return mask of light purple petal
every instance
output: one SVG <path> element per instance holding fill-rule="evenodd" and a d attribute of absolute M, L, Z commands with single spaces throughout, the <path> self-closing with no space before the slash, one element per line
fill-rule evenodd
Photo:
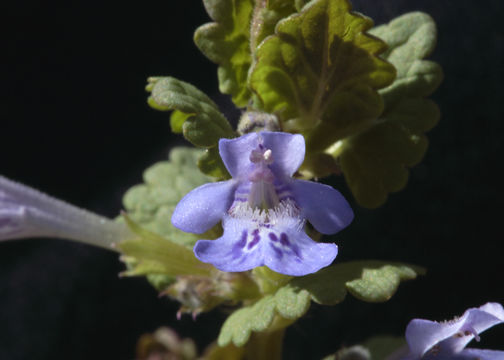
<path fill-rule="evenodd" d="M 440 345 L 441 351 L 455 353 L 462 350 L 465 345 L 475 337 L 472 335 L 472 329 L 477 334 L 495 325 L 504 321 L 504 310 L 500 304 L 493 303 L 489 303 L 477 308 L 472 308 L 467 310 L 461 317 L 454 320 L 440 323 L 432 321 L 420 319 L 414 319 L 408 325 L 406 331 L 406 339 L 410 349 L 410 353 L 413 358 L 420 358 L 436 344 Z M 465 335 L 467 331 L 471 332 L 469 335 Z"/>
<path fill-rule="evenodd" d="M 302 276 L 317 272 L 319 270 L 331 264 L 336 257 L 338 252 L 338 248 L 335 244 L 323 243 L 317 243 L 307 236 L 301 224 L 295 224 L 293 220 L 269 229 L 264 229 L 261 236 L 266 239 L 262 245 L 265 259 L 264 264 L 275 272 L 293 276 Z"/>
<path fill-rule="evenodd" d="M 262 141 L 264 147 L 272 151 L 274 161 L 270 166 L 274 174 L 282 180 L 289 179 L 301 165 L 304 159 L 305 151 L 305 142 L 302 135 L 277 132 L 270 132 L 265 131 L 258 133 L 250 133 L 235 139 L 221 139 L 219 142 L 219 153 L 226 167 L 233 178 L 243 179 L 249 174 L 251 164 L 250 159 L 250 153 L 258 147 L 260 141 Z"/>
<path fill-rule="evenodd" d="M 441 343 L 442 348 L 455 353 L 462 351 L 465 347 L 475 336 L 496 325 L 504 322 L 504 309 L 499 303 L 488 303 L 478 308 L 467 309 L 462 318 L 465 319 L 458 330 L 456 334 L 448 338 Z"/>
<path fill-rule="evenodd" d="M 197 258 L 204 262 L 212 264 L 220 270 L 230 272 L 237 272 L 250 270 L 256 267 L 265 265 L 276 272 L 293 276 L 301 276 L 316 272 L 320 269 L 331 264 L 338 252 L 337 246 L 333 244 L 316 243 L 305 234 L 300 220 L 295 218 L 283 219 L 275 226 L 260 224 L 249 219 L 239 219 L 227 216 L 223 222 L 224 232 L 223 236 L 216 240 L 199 240 L 194 247 L 194 252 Z"/>
<path fill-rule="evenodd" d="M 229 181 L 210 183 L 203 185 L 193 190 L 183 197 L 174 210 L 171 220 L 173 225 L 183 231 L 199 234 L 208 230 L 218 223 L 224 216 L 231 205 L 233 198 L 233 192 L 238 183 L 230 179 Z"/>
<path fill-rule="evenodd" d="M 258 238 L 258 232 L 255 232 L 255 225 L 249 220 L 244 220 L 226 217 L 223 223 L 224 231 L 223 236 L 215 240 L 200 240 L 195 244 L 194 249 L 195 256 L 203 262 L 213 264 L 218 270 L 229 272 L 238 272 L 250 270 L 256 267 L 264 265 L 262 250 Z"/>
<path fill-rule="evenodd" d="M 219 153 L 227 169 L 232 177 L 237 179 L 244 178 L 247 176 L 250 170 L 251 163 L 249 159 L 252 150 L 256 149 L 259 143 L 257 133 L 249 133 L 238 138 L 232 139 L 226 139 L 224 138 L 219 140 Z"/>
<path fill-rule="evenodd" d="M 446 338 L 455 334 L 460 326 L 458 323 L 440 323 L 433 321 L 421 319 L 413 319 L 408 325 L 406 329 L 406 340 L 410 349 L 411 358 L 419 359 L 429 350 L 435 345 Z"/>
<path fill-rule="evenodd" d="M 298 180 L 293 180 L 290 184 L 297 203 L 301 209 L 303 217 L 307 219 L 315 228 L 318 231 L 323 234 L 333 234 L 341 230 L 347 226 L 352 222 L 354 215 L 350 206 L 343 196 L 335 189 L 327 185 L 310 181 Z"/>
<path fill-rule="evenodd" d="M 483 360 L 504 360 L 504 351 L 492 350 L 480 349 L 476 349 L 468 348 L 460 352 L 453 360 L 476 360 L 474 359 Z"/>
<path fill-rule="evenodd" d="M 272 151 L 274 161 L 270 166 L 273 172 L 283 180 L 291 177 L 296 172 L 303 162 L 305 154 L 305 141 L 303 136 L 298 134 L 292 134 L 280 132 L 267 132 L 265 131 L 258 134 L 262 137 L 264 147 Z"/>

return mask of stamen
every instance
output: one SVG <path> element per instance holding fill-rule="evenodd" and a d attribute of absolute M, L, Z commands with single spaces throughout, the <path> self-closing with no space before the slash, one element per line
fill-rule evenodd
<path fill-rule="evenodd" d="M 270 164 L 272 164 L 274 159 L 273 158 L 272 150 L 268 149 L 264 152 L 263 156 L 264 162 L 269 165 Z"/>

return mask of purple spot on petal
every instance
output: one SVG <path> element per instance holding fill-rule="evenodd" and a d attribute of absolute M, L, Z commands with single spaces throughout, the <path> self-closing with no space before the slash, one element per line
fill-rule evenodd
<path fill-rule="evenodd" d="M 260 240 L 259 231 L 260 230 L 256 229 L 252 232 L 253 237 L 252 241 L 249 243 L 247 248 L 250 249 L 256 245 Z"/>
<path fill-rule="evenodd" d="M 231 250 L 231 255 L 233 259 L 239 258 L 243 253 L 242 249 L 246 246 L 247 234 L 247 230 L 243 230 L 240 240 L 236 243 L 233 246 Z"/>
<path fill-rule="evenodd" d="M 283 256 L 283 252 L 272 244 L 271 242 L 270 245 L 270 246 L 274 252 L 276 257 L 279 259 L 281 259 Z"/>
<path fill-rule="evenodd" d="M 269 236 L 270 240 L 274 241 L 272 242 L 277 242 L 278 240 L 278 238 L 275 233 L 270 232 L 268 236 Z"/>
<path fill-rule="evenodd" d="M 281 233 L 280 238 L 280 243 L 285 246 L 290 246 L 290 243 L 288 237 L 286 233 Z"/>

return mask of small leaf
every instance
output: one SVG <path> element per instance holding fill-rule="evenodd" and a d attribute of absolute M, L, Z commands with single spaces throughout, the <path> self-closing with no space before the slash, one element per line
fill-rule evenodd
<path fill-rule="evenodd" d="M 134 222 L 124 213 L 125 219 L 129 227 L 138 237 L 138 238 L 121 242 L 117 245 L 125 256 L 130 259 L 130 263 L 134 261 L 134 266 L 123 274 L 127 276 L 153 274 L 159 274 L 167 276 L 190 275 L 200 275 L 209 276 L 211 267 L 198 261 L 192 251 L 183 246 L 162 237 L 143 228 Z"/>
<path fill-rule="evenodd" d="M 237 346 L 243 346 L 248 340 L 252 332 L 258 332 L 267 331 L 272 325 L 275 319 L 285 327 L 293 321 L 305 314 L 309 307 L 310 303 L 310 294 L 306 291 L 287 286 L 280 288 L 274 295 L 267 295 L 252 305 L 238 310 L 228 317 L 221 330 L 218 340 L 219 346 L 225 346 L 231 343 Z"/>
<path fill-rule="evenodd" d="M 192 248 L 199 236 L 181 231 L 171 225 L 171 216 L 176 205 L 185 194 L 197 187 L 211 181 L 211 179 L 200 172 L 196 165 L 198 157 L 202 154 L 201 150 L 186 148 L 174 148 L 170 153 L 170 160 L 158 163 L 147 169 L 144 173 L 144 184 L 134 186 L 125 193 L 123 200 L 124 205 L 128 214 L 135 223 L 163 237 L 168 238 L 177 243 Z"/>
<path fill-rule="evenodd" d="M 437 122 L 440 116 L 439 111 L 435 103 L 427 99 L 417 98 L 415 99 L 405 99 L 397 104 L 394 109 L 384 114 L 374 127 L 363 133 L 344 140 L 341 148 L 340 165 L 351 190 L 360 205 L 370 208 L 376 208 L 385 202 L 389 193 L 399 191 L 406 185 L 408 177 L 408 168 L 413 166 L 420 162 L 427 150 L 428 142 L 424 132 L 430 130 Z"/>
<path fill-rule="evenodd" d="M 205 24 L 199 27 L 194 34 L 194 41 L 203 54 L 219 65 L 218 72 L 219 88 L 222 93 L 232 95 L 233 102 L 239 107 L 245 107 L 250 97 L 250 92 L 247 87 L 247 78 L 251 60 L 249 45 L 249 31 L 254 1 L 250 0 L 203 0 L 206 10 L 214 22 Z"/>
<path fill-rule="evenodd" d="M 254 53 L 258 45 L 268 36 L 274 34 L 275 27 L 280 20 L 296 12 L 297 12 L 296 3 L 292 0 L 269 0 L 265 1 L 256 1 L 250 27 L 250 47 Z"/>
<path fill-rule="evenodd" d="M 415 279 L 417 274 L 413 269 L 406 266 L 396 266 L 386 265 L 378 269 L 372 269 L 364 268 L 360 279 L 353 280 L 346 283 L 346 287 L 349 292 L 356 297 L 361 300 L 369 302 L 383 302 L 389 300 L 396 291 L 401 281 Z"/>
<path fill-rule="evenodd" d="M 310 305 L 310 293 L 306 290 L 299 290 L 293 287 L 287 286 L 281 288 L 277 291 L 275 295 L 276 309 L 279 315 L 286 319 L 290 319 L 294 320 L 299 318 L 305 314 L 308 309 Z"/>
<path fill-rule="evenodd" d="M 420 12 L 413 12 L 401 16 L 393 20 L 388 24 L 379 26 L 370 30 L 371 34 L 379 37 L 389 45 L 389 49 L 382 56 L 395 65 L 397 72 L 397 77 L 393 84 L 380 92 L 388 106 L 406 97 L 425 97 L 431 94 L 441 83 L 443 76 L 441 67 L 435 62 L 423 60 L 431 54 L 436 44 L 437 32 L 434 20 L 427 14 Z"/>
<path fill-rule="evenodd" d="M 382 101 L 376 90 L 391 84 L 395 75 L 394 67 L 376 56 L 386 49 L 385 43 L 364 33 L 373 25 L 371 20 L 358 14 L 350 12 L 351 8 L 348 0 L 314 0 L 304 7 L 302 11 L 279 22 L 275 30 L 275 35 L 266 38 L 257 49 L 257 62 L 253 68 L 250 77 L 250 83 L 253 90 L 259 97 L 262 110 L 277 115 L 287 131 L 303 132 L 307 138 L 307 147 L 309 151 L 321 151 L 338 140 L 355 133 L 369 126 L 369 122 L 376 118 L 383 109 Z"/>
<path fill-rule="evenodd" d="M 243 346 L 248 340 L 252 331 L 263 331 L 271 325 L 275 314 L 275 305 L 272 294 L 260 300 L 253 305 L 239 309 L 229 316 L 222 326 L 218 339 L 219 346 L 225 346 L 232 342 L 235 346 Z"/>
<path fill-rule="evenodd" d="M 333 155 L 340 158 L 341 167 L 347 181 L 357 201 L 363 206 L 370 208 L 378 207 L 384 203 L 389 193 L 399 191 L 406 185 L 408 177 L 408 168 L 420 162 L 426 151 L 428 143 L 424 133 L 437 124 L 440 114 L 434 101 L 423 99 L 436 89 L 442 80 L 442 70 L 436 63 L 422 59 L 430 54 L 435 45 L 436 35 L 436 27 L 431 17 L 424 13 L 416 12 L 401 16 L 387 25 L 383 25 L 371 30 L 372 34 L 379 36 L 390 44 L 390 49 L 381 55 L 397 67 L 397 77 L 393 84 L 379 91 L 385 101 L 384 113 L 366 131 L 341 141 Z"/>
<path fill-rule="evenodd" d="M 230 176 L 219 154 L 218 147 L 216 146 L 206 150 L 199 158 L 197 165 L 201 172 L 209 176 L 219 179 L 229 179 Z"/>
<path fill-rule="evenodd" d="M 177 110 L 172 116 L 170 122 L 174 132 L 183 132 L 185 138 L 198 147 L 210 147 L 215 146 L 220 138 L 227 138 L 235 136 L 234 132 L 226 118 L 220 113 L 216 104 L 207 96 L 192 85 L 171 77 L 164 77 L 162 78 L 150 78 L 147 88 L 151 91 L 151 95 L 149 99 L 149 104 L 157 109 L 168 111 L 169 110 Z"/>
<path fill-rule="evenodd" d="M 419 267 L 401 264 L 392 264 L 382 261 L 354 261 L 356 262 L 342 263 L 323 269 L 315 274 L 293 279 L 289 285 L 295 288 L 307 290 L 315 302 L 326 305 L 334 305 L 343 301 L 349 290 L 353 295 L 364 301 L 373 302 L 380 302 L 388 300 L 396 291 L 400 281 L 413 279 L 419 274 L 423 274 L 424 270 Z M 369 286 L 369 290 L 366 292 L 365 286 Z"/>
<path fill-rule="evenodd" d="M 183 131 L 183 125 L 186 120 L 191 116 L 191 114 L 187 114 L 177 110 L 173 111 L 170 117 L 170 124 L 172 132 L 177 133 L 182 133 Z"/>

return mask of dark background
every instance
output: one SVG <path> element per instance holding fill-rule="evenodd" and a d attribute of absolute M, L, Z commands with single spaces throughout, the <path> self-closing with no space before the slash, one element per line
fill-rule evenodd
<path fill-rule="evenodd" d="M 376 210 L 365 210 L 355 205 L 341 179 L 333 179 L 355 207 L 356 218 L 352 226 L 336 238 L 341 250 L 338 261 L 367 258 L 402 261 L 424 265 L 429 271 L 426 277 L 402 285 L 392 300 L 384 304 L 365 304 L 350 297 L 338 307 L 313 306 L 307 316 L 288 329 L 285 359 L 318 359 L 343 345 L 351 345 L 375 333 L 403 334 L 408 321 L 414 317 L 442 320 L 461 314 L 466 309 L 491 301 L 504 302 L 502 235 L 502 186 L 503 88 L 503 30 L 498 21 L 503 9 L 502 0 L 485 1 L 389 0 L 385 2 L 354 0 L 355 8 L 381 23 L 408 11 L 422 10 L 432 14 L 439 26 L 439 44 L 432 58 L 442 64 L 446 77 L 433 97 L 442 109 L 442 122 L 428 134 L 431 144 L 423 162 L 412 170 L 407 189 L 390 197 L 386 205 Z M 209 20 L 200 1 L 154 1 L 117 6 L 82 2 L 10 2 L 1 11 L 1 82 L 0 173 L 84 208 L 113 218 L 121 208 L 121 195 L 131 186 L 140 182 L 143 168 L 166 158 L 169 148 L 184 141 L 170 134 L 167 114 L 148 108 L 144 88 L 148 75 L 171 75 L 191 83 L 212 96 L 231 119 L 238 117 L 226 96 L 217 95 L 216 66 L 203 57 L 192 43 L 193 29 Z M 174 318 L 178 305 L 158 295 L 143 279 L 119 279 L 117 275 L 123 268 L 115 253 L 61 240 L 33 239 L 0 243 L 0 359 L 133 359 L 136 338 L 164 324 L 177 328 L 181 335 L 194 337 L 201 347 L 215 338 L 225 315 L 218 312 L 203 315 L 194 323 L 188 316 L 179 321 Z M 477 346 L 504 350 L 504 325 L 488 331 Z"/>

